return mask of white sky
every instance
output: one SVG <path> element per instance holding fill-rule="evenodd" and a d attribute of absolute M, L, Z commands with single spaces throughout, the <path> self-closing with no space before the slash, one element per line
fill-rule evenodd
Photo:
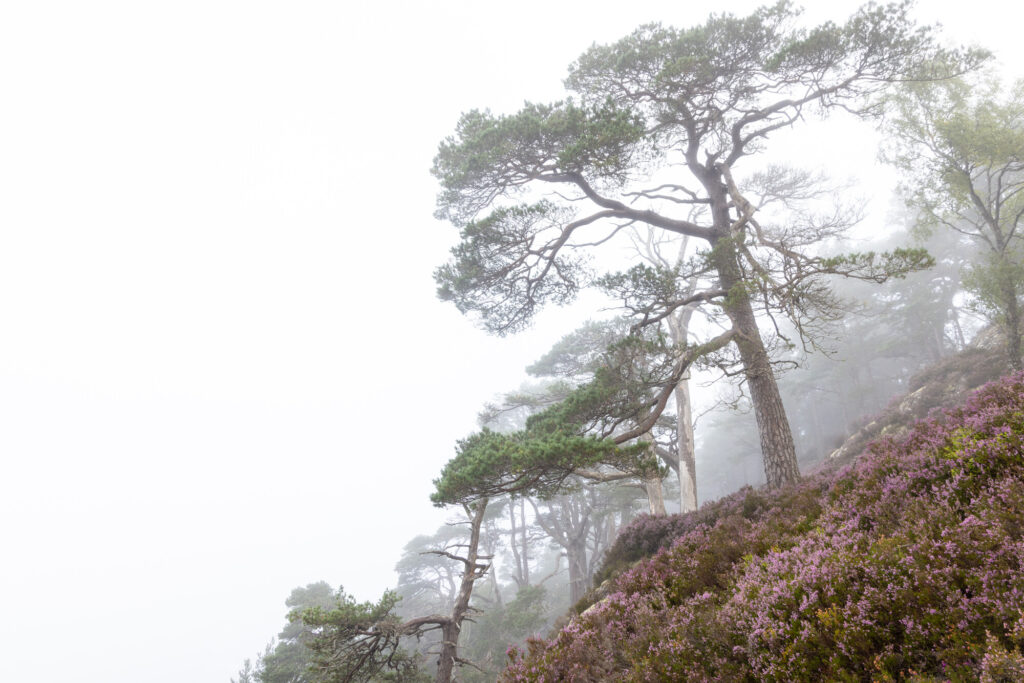
<path fill-rule="evenodd" d="M 551 312 L 529 333 L 503 340 L 488 337 L 435 297 L 431 271 L 445 259 L 455 231 L 431 218 L 436 185 L 428 172 L 437 145 L 466 108 L 514 109 L 524 100 L 555 100 L 568 63 L 592 42 L 611 42 L 647 20 L 687 26 L 724 7 L 745 14 L 756 2 L 586 2 L 444 3 L 398 2 L 356 9 L 337 2 L 21 2 L 0 6 L 0 552 L 0 681 L 112 683 L 206 681 L 224 683 L 282 627 L 289 590 L 322 579 L 369 600 L 396 582 L 392 568 L 409 537 L 434 530 L 445 516 L 427 501 L 432 481 L 484 401 L 519 384 L 522 369 L 585 314 Z M 1013 72 L 1021 73 L 1020 16 L 1008 17 L 1005 2 L 920 2 L 919 16 L 945 23 L 949 35 L 995 48 Z M 810 146 L 815 164 L 836 144 L 838 173 L 891 182 L 875 164 L 872 140 L 833 137 Z M 813 5 L 811 17 L 844 17 L 857 3 L 846 0 Z"/>

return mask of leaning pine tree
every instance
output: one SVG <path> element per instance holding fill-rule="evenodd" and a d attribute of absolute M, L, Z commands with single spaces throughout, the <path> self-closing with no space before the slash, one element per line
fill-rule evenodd
<path fill-rule="evenodd" d="M 930 264 L 927 253 L 901 249 L 888 254 L 819 255 L 816 246 L 850 226 L 846 218 L 791 217 L 782 225 L 771 225 L 757 210 L 774 199 L 783 203 L 813 194 L 809 175 L 773 168 L 735 181 L 737 169 L 748 156 L 764 154 L 772 132 L 793 126 L 811 112 L 826 115 L 838 108 L 862 116 L 876 115 L 881 94 L 895 81 L 944 79 L 975 67 L 987 57 L 979 51 L 949 51 L 938 46 L 933 29 L 914 26 L 905 3 L 880 7 L 868 4 L 842 25 L 827 23 L 807 30 L 796 25 L 797 11 L 782 1 L 744 18 L 713 14 L 704 25 L 682 30 L 648 24 L 612 45 L 591 47 L 572 65 L 565 85 L 578 97 L 550 104 L 527 104 L 515 114 L 498 116 L 477 109 L 461 116 L 455 134 L 441 143 L 432 171 L 442 184 L 437 215 L 459 227 L 462 236 L 451 261 L 436 272 L 440 296 L 477 315 L 488 330 L 505 335 L 526 326 L 539 305 L 569 302 L 583 286 L 602 285 L 631 301 L 640 325 L 657 323 L 682 307 L 699 302 L 717 308 L 739 360 L 758 425 L 768 486 L 776 487 L 799 478 L 793 439 L 776 383 L 769 347 L 758 328 L 758 314 L 790 319 L 806 344 L 810 325 L 838 316 L 840 309 L 826 281 L 832 274 L 880 281 Z M 594 276 L 584 265 L 585 257 L 628 224 L 688 236 L 703 246 L 699 257 L 671 270 L 639 264 L 625 273 Z M 651 408 L 663 407 L 681 377 L 669 376 Z M 712 284 L 694 290 L 686 285 L 695 277 Z M 675 352 L 691 356 L 695 347 L 679 346 Z"/>

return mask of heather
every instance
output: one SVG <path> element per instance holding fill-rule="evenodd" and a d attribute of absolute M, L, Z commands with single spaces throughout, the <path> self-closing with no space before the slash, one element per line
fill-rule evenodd
<path fill-rule="evenodd" d="M 576 617 L 549 642 L 531 641 L 526 651 L 513 650 L 504 681 L 679 680 L 765 681 L 1001 681 L 1024 680 L 1024 538 L 1024 373 L 983 386 L 959 408 L 936 413 L 901 436 L 878 440 L 853 464 L 838 472 L 823 473 L 776 492 L 745 490 L 691 515 L 660 519 L 642 518 L 626 530 L 610 554 L 606 575 L 618 572 L 608 583 L 601 600 Z"/>

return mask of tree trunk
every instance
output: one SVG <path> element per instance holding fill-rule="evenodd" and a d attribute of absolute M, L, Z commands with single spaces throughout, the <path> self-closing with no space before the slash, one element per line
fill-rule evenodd
<path fill-rule="evenodd" d="M 586 592 L 588 580 L 587 571 L 585 535 L 581 538 L 573 539 L 566 547 L 569 572 L 570 596 L 570 604 L 574 605 L 580 601 Z"/>
<path fill-rule="evenodd" d="M 764 346 L 751 313 L 749 321 L 738 327 L 741 337 L 737 341 L 758 428 L 767 484 L 770 489 L 796 482 L 800 476 L 793 438 L 779 390 Z"/>
<path fill-rule="evenodd" d="M 442 638 L 437 668 L 436 683 L 450 683 L 454 667 L 458 660 L 458 643 L 463 621 L 468 611 L 474 582 L 485 574 L 489 567 L 489 563 L 480 563 L 478 552 L 480 532 L 488 500 L 484 498 L 476 502 L 471 522 L 471 531 L 466 556 L 463 560 L 465 568 L 463 572 L 458 595 L 453 608 L 451 618 L 442 626 Z"/>
<path fill-rule="evenodd" d="M 746 282 L 742 278 L 733 235 L 716 241 L 712 250 L 712 257 L 722 288 L 728 292 L 725 310 L 737 334 L 736 340 L 758 428 L 765 473 L 768 487 L 773 489 L 797 481 L 800 477 L 793 437 L 769 358 L 758 328 Z"/>
<path fill-rule="evenodd" d="M 667 512 L 664 500 L 664 492 L 661 477 L 655 473 L 644 478 L 644 486 L 649 502 L 650 514 L 654 516 L 666 516 Z"/>
<path fill-rule="evenodd" d="M 519 503 L 522 523 L 521 527 L 517 524 L 516 513 L 516 501 L 510 501 L 509 505 L 510 525 L 510 540 L 509 544 L 513 557 L 515 571 L 512 577 L 518 588 L 523 588 L 529 585 L 529 566 L 528 549 L 526 533 L 524 502 L 520 499 Z"/>
<path fill-rule="evenodd" d="M 521 545 L 522 567 L 522 579 L 525 586 L 530 586 L 529 545 L 527 534 L 527 528 L 525 514 L 525 501 L 519 500 L 520 514 L 520 525 Z"/>
<path fill-rule="evenodd" d="M 677 437 L 678 477 L 680 488 L 680 511 L 684 513 L 696 510 L 697 506 L 695 455 L 695 447 L 689 385 L 689 373 L 676 386 L 674 393 L 676 407 Z M 677 345 L 683 345 L 687 343 L 689 322 L 693 309 L 687 309 L 668 319 L 668 325 L 672 342 Z"/>
<path fill-rule="evenodd" d="M 532 499 L 527 499 L 534 508 L 536 522 L 557 545 L 564 549 L 567 558 L 569 574 L 570 600 L 573 605 L 581 599 L 589 586 L 590 576 L 588 572 L 587 551 L 587 538 L 592 526 L 591 509 L 588 502 L 579 492 L 547 503 L 550 512 L 546 515 L 542 514 Z"/>
<path fill-rule="evenodd" d="M 1022 369 L 1021 329 L 1021 316 L 1020 305 L 1017 297 L 1015 284 L 1009 276 L 1004 276 L 1002 290 L 1006 319 L 1005 330 L 1008 360 L 1011 368 L 1016 372 Z"/>
<path fill-rule="evenodd" d="M 966 346 L 966 340 L 959 319 L 958 311 L 956 307 L 952 307 L 950 312 L 955 334 L 956 351 L 962 351 Z"/>
<path fill-rule="evenodd" d="M 697 510 L 697 497 L 695 459 L 694 436 L 688 378 L 684 378 L 675 389 L 675 394 L 677 418 L 677 454 L 679 459 L 678 476 L 680 488 L 680 496 L 681 512 L 689 512 Z"/>
<path fill-rule="evenodd" d="M 659 472 L 655 471 L 648 474 L 643 477 L 643 485 L 648 498 L 650 513 L 653 516 L 667 516 L 664 499 L 664 492 L 662 478 Z M 651 457 L 657 461 L 658 457 L 655 451 L 655 440 L 653 432 L 647 433 L 647 439 L 650 445 L 650 451 Z"/>

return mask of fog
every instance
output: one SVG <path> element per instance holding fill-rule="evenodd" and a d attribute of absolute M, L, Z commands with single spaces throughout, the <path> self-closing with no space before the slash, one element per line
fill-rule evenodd
<path fill-rule="evenodd" d="M 497 112 L 559 98 L 566 66 L 591 43 L 613 41 L 648 20 L 686 26 L 722 9 L 746 14 L 757 2 L 514 3 L 499 10 L 478 2 L 400 3 L 355 9 L 331 2 L 51 2 L 10 3 L 0 10 L 0 285 L 0 525 L 2 617 L 0 680 L 85 683 L 226 681 L 282 628 L 290 589 L 323 579 L 362 599 L 374 598 L 397 581 L 393 568 L 409 538 L 434 531 L 447 515 L 429 504 L 431 485 L 458 440 L 474 429 L 481 404 L 523 382 L 523 369 L 594 311 L 590 299 L 567 311 L 548 310 L 528 332 L 502 339 L 489 336 L 436 297 L 432 274 L 457 238 L 452 227 L 432 218 L 437 185 L 428 172 L 438 145 L 466 109 L 488 107 Z M 995 50 L 1006 75 L 1021 75 L 1020 16 L 1008 17 L 1004 3 L 919 2 L 917 17 L 944 23 L 948 37 Z M 794 160 L 862 179 L 879 231 L 884 225 L 893 175 L 877 167 L 872 130 L 850 125 L 861 138 L 793 140 Z M 808 9 L 808 20 L 846 17 L 859 3 L 845 0 Z M 844 153 L 829 157 L 830 142 Z"/>

